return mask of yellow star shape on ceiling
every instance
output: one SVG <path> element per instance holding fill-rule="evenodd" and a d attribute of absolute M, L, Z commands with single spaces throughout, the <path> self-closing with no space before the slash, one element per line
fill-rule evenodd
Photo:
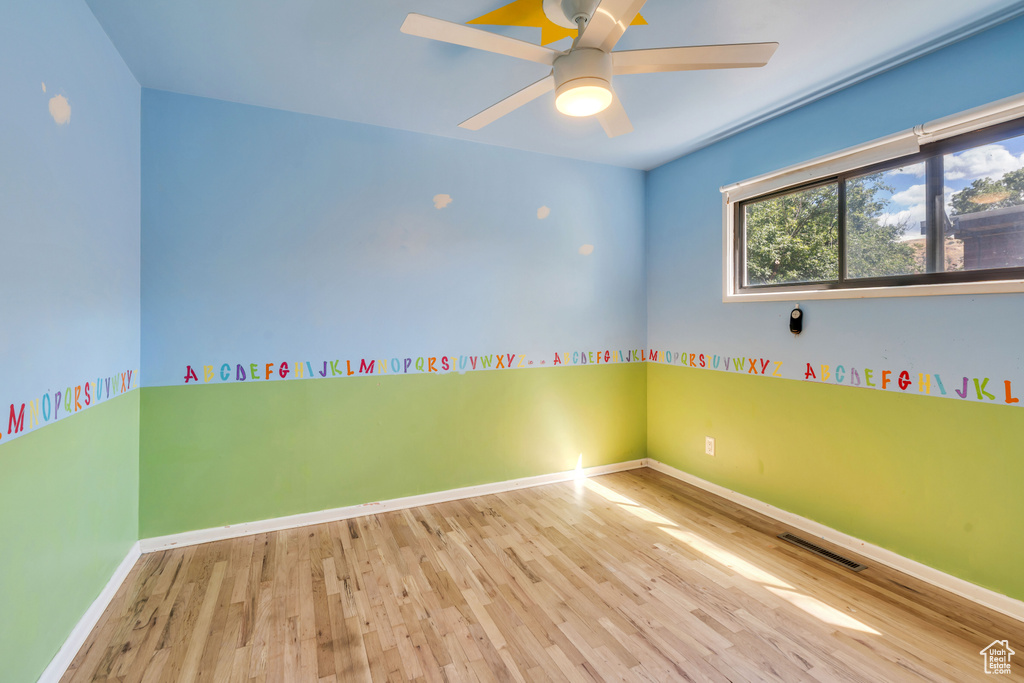
<path fill-rule="evenodd" d="M 475 24 L 511 26 L 537 27 L 541 29 L 541 45 L 547 45 L 567 37 L 576 37 L 577 31 L 573 29 L 565 28 L 550 21 L 543 11 L 543 0 L 516 0 L 500 8 L 466 23 Z M 647 21 L 642 16 L 638 14 L 631 25 L 647 25 Z"/>

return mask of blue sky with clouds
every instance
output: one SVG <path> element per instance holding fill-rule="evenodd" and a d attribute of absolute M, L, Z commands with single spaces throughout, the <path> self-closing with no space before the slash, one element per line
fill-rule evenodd
<path fill-rule="evenodd" d="M 1000 179 L 1007 173 L 1024 167 L 1024 135 L 998 142 L 968 149 L 945 157 L 945 201 L 948 212 L 953 195 L 967 187 L 980 178 Z M 925 192 L 924 163 L 887 171 L 883 181 L 894 188 L 894 193 L 880 192 L 877 198 L 888 201 L 887 211 L 882 218 L 883 222 L 907 223 L 905 239 L 920 238 L 919 226 L 925 215 Z"/>

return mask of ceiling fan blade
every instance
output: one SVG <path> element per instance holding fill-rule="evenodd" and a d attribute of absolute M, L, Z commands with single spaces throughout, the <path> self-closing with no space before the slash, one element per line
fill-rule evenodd
<path fill-rule="evenodd" d="M 512 95 L 465 121 L 458 126 L 475 131 L 480 129 L 507 114 L 554 89 L 554 78 L 549 75 Z"/>
<path fill-rule="evenodd" d="M 662 48 L 612 52 L 613 68 L 614 74 L 627 74 L 650 73 L 691 70 L 761 67 L 768 63 L 778 46 L 775 42 L 758 43 Z"/>
<path fill-rule="evenodd" d="M 523 59 L 551 66 L 562 53 L 549 48 L 463 25 L 415 13 L 409 13 L 400 29 L 403 33 Z"/>
<path fill-rule="evenodd" d="M 610 139 L 634 131 L 633 126 L 626 113 L 617 94 L 613 93 L 613 99 L 611 104 L 603 111 L 596 115 L 598 120 Z"/>
<path fill-rule="evenodd" d="M 592 48 L 597 48 L 609 53 L 626 30 L 632 23 L 644 5 L 646 0 L 602 0 L 587 25 L 577 43 L 577 47 Z"/>

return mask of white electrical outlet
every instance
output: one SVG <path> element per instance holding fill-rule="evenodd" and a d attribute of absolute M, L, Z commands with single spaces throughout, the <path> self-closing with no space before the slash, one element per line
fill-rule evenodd
<path fill-rule="evenodd" d="M 715 438 L 707 436 L 709 437 L 705 437 L 705 451 L 706 455 L 715 456 Z"/>

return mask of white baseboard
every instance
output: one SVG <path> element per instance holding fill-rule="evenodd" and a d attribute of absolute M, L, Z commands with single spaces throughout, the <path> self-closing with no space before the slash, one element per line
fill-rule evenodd
<path fill-rule="evenodd" d="M 1018 620 L 1024 621 L 1024 602 L 982 587 L 902 556 L 894 552 L 833 529 L 825 525 L 715 484 L 651 458 L 645 460 L 646 466 L 812 535 L 834 545 L 847 549 L 873 561 L 891 568 Z"/>
<path fill-rule="evenodd" d="M 132 546 L 101 592 L 78 622 L 58 652 L 38 679 L 39 683 L 56 683 L 62 677 L 120 587 L 141 555 L 140 543 L 136 542 Z"/>
<path fill-rule="evenodd" d="M 631 461 L 516 479 L 382 501 L 225 526 L 144 539 L 140 541 L 142 553 L 146 553 L 197 544 L 353 518 L 387 511 L 398 510 L 503 492 L 604 474 L 640 468 L 644 466 L 645 458 Z"/>

